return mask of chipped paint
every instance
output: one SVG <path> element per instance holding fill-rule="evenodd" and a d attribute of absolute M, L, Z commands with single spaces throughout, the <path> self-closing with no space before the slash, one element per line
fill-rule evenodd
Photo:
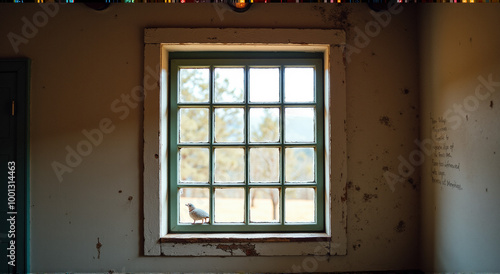
<path fill-rule="evenodd" d="M 378 195 L 376 194 L 371 194 L 365 193 L 363 196 L 364 203 L 365 202 L 367 202 L 374 198 L 378 198 Z"/>
<path fill-rule="evenodd" d="M 418 189 L 417 188 L 417 184 L 414 180 L 414 179 L 410 177 L 410 178 L 407 179 L 407 182 L 411 185 L 414 190 Z"/>
<path fill-rule="evenodd" d="M 229 242 L 207 242 L 198 238 L 198 243 L 188 242 L 163 242 L 161 245 L 161 255 L 166 256 L 208 256 L 231 257 L 262 256 L 275 256 L 279 254 L 286 256 L 328 256 L 336 252 L 342 255 L 342 250 L 338 251 L 331 251 L 332 243 L 330 238 L 319 237 L 315 239 L 310 239 L 305 242 L 301 241 L 292 243 L 280 241 L 276 242 L 249 242 L 245 240 Z M 335 248 L 341 249 L 342 247 L 334 243 Z M 293 243 L 293 247 L 289 246 Z"/>
<path fill-rule="evenodd" d="M 352 247 L 355 252 L 358 248 L 362 247 L 361 246 L 362 241 L 361 240 L 357 240 L 352 246 Z"/>
<path fill-rule="evenodd" d="M 255 244 L 218 244 L 215 249 L 219 249 L 228 252 L 232 255 L 235 250 L 240 250 L 247 256 L 256 256 L 260 255 L 256 252 L 255 248 Z"/>
<path fill-rule="evenodd" d="M 390 127 L 391 126 L 391 122 L 389 117 L 387 116 L 382 116 L 379 118 L 379 122 L 383 125 Z"/>
<path fill-rule="evenodd" d="M 395 231 L 399 233 L 401 233 L 405 231 L 406 229 L 406 225 L 404 221 L 402 219 L 394 228 Z"/>
<path fill-rule="evenodd" d="M 322 5 L 316 5 L 312 8 L 318 12 L 323 22 L 328 23 L 334 24 L 336 28 L 341 28 L 345 30 L 349 29 L 352 26 L 349 22 L 349 17 L 351 13 L 351 9 L 346 6 L 339 6 L 335 9 L 328 9 L 328 13 L 326 7 Z"/>
<path fill-rule="evenodd" d="M 347 191 L 345 191 L 341 197 L 341 201 L 343 202 L 347 201 Z"/>

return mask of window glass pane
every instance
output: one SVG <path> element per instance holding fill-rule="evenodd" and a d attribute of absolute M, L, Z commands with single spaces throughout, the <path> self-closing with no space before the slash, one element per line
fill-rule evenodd
<path fill-rule="evenodd" d="M 285 148 L 285 178 L 286 182 L 313 182 L 315 179 L 315 152 L 314 148 Z"/>
<path fill-rule="evenodd" d="M 279 68 L 250 68 L 249 72 L 250 76 L 250 87 L 249 98 L 250 102 L 280 102 L 279 85 L 280 81 Z"/>
<path fill-rule="evenodd" d="M 285 102 L 314 102 L 314 68 L 290 68 L 285 68 Z"/>
<path fill-rule="evenodd" d="M 209 148 L 181 148 L 179 151 L 179 170 L 180 174 L 179 179 L 180 183 L 209 183 Z"/>
<path fill-rule="evenodd" d="M 184 53 L 176 53 L 171 56 L 173 73 L 169 79 L 171 90 L 168 107 L 173 111 L 168 121 L 171 132 L 168 141 L 169 176 L 168 189 L 168 231 L 174 233 L 190 233 L 281 232 L 294 231 L 300 233 L 321 230 L 324 222 L 323 210 L 324 196 L 323 167 L 323 144 L 318 142 L 324 138 L 317 133 L 323 131 L 323 124 L 318 122 L 318 100 L 322 101 L 322 89 L 316 90 L 317 78 L 322 76 L 321 60 L 314 55 L 297 53 L 275 54 L 244 54 L 236 59 L 231 55 L 198 52 L 191 55 Z M 188 203 L 209 214 L 209 218 L 194 220 L 189 215 Z"/>
<path fill-rule="evenodd" d="M 210 212 L 209 207 L 209 188 L 179 188 L 178 191 L 179 202 L 178 206 L 180 215 L 179 220 L 180 223 L 192 223 L 195 221 L 189 214 L 189 208 L 186 204 L 190 203 L 196 208 L 204 211 L 208 213 Z M 203 220 L 199 219 L 201 220 L 196 220 L 196 223 L 202 223 L 202 221 L 206 221 L 207 219 Z"/>
<path fill-rule="evenodd" d="M 181 108 L 179 111 L 179 140 L 181 143 L 186 142 L 202 142 L 204 143 L 208 142 L 208 136 L 209 112 L 208 108 Z"/>
<path fill-rule="evenodd" d="M 179 78 L 179 88 L 178 101 L 182 103 L 199 102 L 208 102 L 209 98 L 209 68 L 181 68 L 179 71 L 180 80 Z"/>
<path fill-rule="evenodd" d="M 280 192 L 279 188 L 250 188 L 250 222 L 263 222 L 272 223 L 279 222 L 280 202 Z"/>
<path fill-rule="evenodd" d="M 228 103 L 243 102 L 244 98 L 244 68 L 215 68 L 215 103 Z"/>
<path fill-rule="evenodd" d="M 214 152 L 215 158 L 215 183 L 222 182 L 244 182 L 245 176 L 245 165 L 244 148 L 216 148 Z"/>
<path fill-rule="evenodd" d="M 250 108 L 250 142 L 280 142 L 280 119 L 279 108 Z"/>
<path fill-rule="evenodd" d="M 233 142 L 242 143 L 244 140 L 244 109 L 240 108 L 215 108 L 215 142 L 221 143 L 222 142 Z"/>
<path fill-rule="evenodd" d="M 285 142 L 315 142 L 315 108 L 285 108 Z"/>
<path fill-rule="evenodd" d="M 216 188 L 214 196 L 215 202 L 215 219 L 214 219 L 216 223 L 243 223 L 245 216 L 245 192 L 244 188 Z"/>
<path fill-rule="evenodd" d="M 280 164 L 280 153 L 279 148 L 250 148 L 250 182 L 279 182 Z"/>
<path fill-rule="evenodd" d="M 315 188 L 287 188 L 285 191 L 285 223 L 292 223 L 290 222 L 299 223 L 314 223 L 316 218 L 315 205 Z"/>

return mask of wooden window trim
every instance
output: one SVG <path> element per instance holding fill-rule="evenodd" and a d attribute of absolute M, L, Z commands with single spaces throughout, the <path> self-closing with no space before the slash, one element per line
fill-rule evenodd
<path fill-rule="evenodd" d="M 333 255 L 345 255 L 347 251 L 346 202 L 346 137 L 344 128 L 346 116 L 345 71 L 343 52 L 345 45 L 345 34 L 343 30 L 313 29 L 259 29 L 161 28 L 145 29 L 144 88 L 144 256 L 242 256 Z M 165 97 L 167 87 L 168 55 L 169 51 L 208 51 L 270 51 L 274 50 L 287 51 L 304 51 L 323 52 L 325 61 L 325 209 L 326 234 L 318 235 L 311 233 L 301 236 L 290 233 L 279 233 L 272 236 L 264 234 L 214 234 L 210 236 L 203 234 L 182 234 L 175 236 L 168 234 L 164 220 L 167 216 L 166 199 L 166 165 L 169 161 L 163 152 L 168 128 L 165 119 L 160 119 L 160 113 L 166 113 L 168 103 Z"/>
<path fill-rule="evenodd" d="M 160 243 L 226 243 L 245 242 L 249 243 L 268 242 L 311 242 L 328 241 L 332 238 L 325 233 L 214 233 L 198 234 L 193 233 L 189 234 L 170 234 L 160 239 Z"/>

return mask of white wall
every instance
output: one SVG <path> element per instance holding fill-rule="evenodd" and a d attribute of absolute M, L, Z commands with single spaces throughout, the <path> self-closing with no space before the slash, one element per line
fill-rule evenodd
<path fill-rule="evenodd" d="M 418 167 L 391 188 L 384 176 L 387 171 L 397 175 L 400 164 L 415 148 L 413 141 L 419 133 L 417 14 L 415 7 L 406 6 L 393 11 L 391 17 L 383 16 L 377 21 L 366 4 L 353 5 L 279 4 L 254 5 L 248 12 L 241 14 L 215 8 L 211 5 L 159 5 L 153 4 L 113 5 L 105 11 L 95 11 L 81 4 L 62 5 L 44 21 L 43 9 L 36 5 L 4 5 L 0 6 L 0 58 L 27 56 L 32 59 L 31 120 L 31 270 L 35 272 L 90 272 L 114 270 L 131 272 L 204 271 L 214 272 L 231 271 L 292 271 L 292 265 L 306 262 L 303 257 L 185 258 L 142 257 L 142 104 L 128 106 L 129 114 L 115 113 L 111 104 L 143 83 L 143 30 L 147 27 L 243 27 L 346 28 L 350 51 L 346 52 L 347 82 L 347 127 L 332 130 L 346 130 L 348 135 L 347 214 L 348 255 L 315 261 L 306 269 L 318 271 L 350 271 L 418 268 L 419 202 L 419 184 Z M 76 149 L 86 138 L 81 131 L 98 128 L 102 119 L 109 119 L 111 132 L 103 134 L 103 138 L 79 163 L 68 157 L 67 148 Z M 73 165 L 72 172 L 64 173 L 60 183 L 51 164 L 55 162 Z M 9 33 L 22 37 L 17 53 L 8 38 Z M 30 32 L 22 26 L 34 20 L 38 27 Z M 98 239 L 101 246 L 99 255 L 97 247 Z"/>
<path fill-rule="evenodd" d="M 434 140 L 434 148 L 427 147 L 426 162 L 422 169 L 422 237 L 424 242 L 422 250 L 423 270 L 432 271 L 461 272 L 500 272 L 499 256 L 500 252 L 500 198 L 500 56 L 499 15 L 500 9 L 499 5 L 476 5 L 472 7 L 461 5 L 442 5 L 438 6 L 425 6 L 420 11 L 421 41 L 422 133 L 421 140 Z"/>

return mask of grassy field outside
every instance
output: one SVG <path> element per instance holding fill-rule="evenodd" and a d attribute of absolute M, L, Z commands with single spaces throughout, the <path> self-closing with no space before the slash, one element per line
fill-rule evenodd
<path fill-rule="evenodd" d="M 229 223 L 233 222 L 240 223 L 244 222 L 244 198 L 217 198 L 215 202 L 215 217 L 214 221 L 218 223 Z M 309 223 L 314 222 L 315 210 L 315 205 L 314 200 L 296 199 L 287 199 L 285 217 L 285 222 L 300 222 Z M 273 220 L 273 208 L 272 199 L 256 198 L 250 210 L 250 220 L 253 222 L 265 222 L 274 223 L 280 220 Z M 188 208 L 184 204 L 191 203 L 197 207 L 209 212 L 209 198 L 181 197 L 179 206 L 180 210 L 180 223 L 192 223 L 193 221 L 189 216 Z M 279 217 L 279 204 L 275 214 Z M 201 221 L 196 222 L 201 224 Z"/>

